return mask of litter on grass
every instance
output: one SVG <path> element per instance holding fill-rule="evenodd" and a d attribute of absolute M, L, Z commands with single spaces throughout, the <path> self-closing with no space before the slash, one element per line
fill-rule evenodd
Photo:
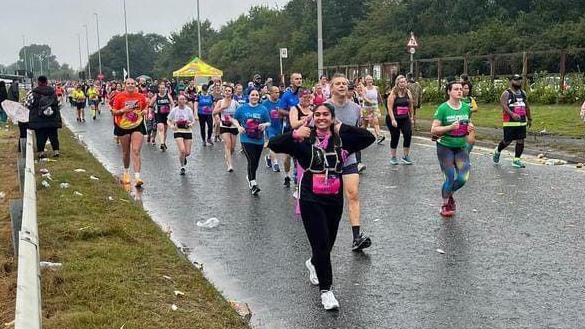
<path fill-rule="evenodd" d="M 83 173 L 81 172 L 86 172 L 86 170 L 81 168 L 77 168 L 79 169 L 75 169 L 74 172 Z"/>

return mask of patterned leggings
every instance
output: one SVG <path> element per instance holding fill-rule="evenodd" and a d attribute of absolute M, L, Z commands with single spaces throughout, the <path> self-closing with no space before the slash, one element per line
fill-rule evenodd
<path fill-rule="evenodd" d="M 442 186 L 442 195 L 443 199 L 447 199 L 456 191 L 465 185 L 469 177 L 470 163 L 469 155 L 465 148 L 452 149 L 437 143 L 437 155 L 440 163 L 441 169 L 445 177 L 445 180 Z"/>

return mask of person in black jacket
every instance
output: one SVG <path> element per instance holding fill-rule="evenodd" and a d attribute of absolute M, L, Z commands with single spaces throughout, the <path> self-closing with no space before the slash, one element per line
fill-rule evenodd
<path fill-rule="evenodd" d="M 332 282 L 332 270 L 330 254 L 334 244 L 343 210 L 343 190 L 342 169 L 344 161 L 348 156 L 369 146 L 375 141 L 375 136 L 365 129 L 343 124 L 335 120 L 335 109 L 333 105 L 325 103 L 316 107 L 313 114 L 314 128 L 310 128 L 308 122 L 291 132 L 285 133 L 270 140 L 268 147 L 276 153 L 285 153 L 294 157 L 305 171 L 300 180 L 300 196 L 299 200 L 301 215 L 306 233 L 312 250 L 312 257 L 306 261 L 305 265 L 309 271 L 309 280 L 314 285 L 319 285 L 321 292 L 321 299 L 323 306 L 326 310 L 339 309 L 339 304 L 331 290 Z"/>
<path fill-rule="evenodd" d="M 4 81 L 0 81 L 0 123 L 5 123 L 7 120 L 7 115 L 3 108 L 2 107 L 2 102 L 8 98 L 8 95 L 5 83 Z"/>
<path fill-rule="evenodd" d="M 14 80 L 11 84 L 8 91 L 8 100 L 19 102 L 19 85 L 17 80 Z"/>
<path fill-rule="evenodd" d="M 48 85 L 47 77 L 43 76 L 38 76 L 38 84 L 27 96 L 26 105 L 29 109 L 29 129 L 35 130 L 37 145 L 37 150 L 40 159 L 46 157 L 44 150 L 47 139 L 49 139 L 53 150 L 53 154 L 56 158 L 60 155 L 59 150 L 58 129 L 62 127 L 59 103 L 54 89 Z"/>

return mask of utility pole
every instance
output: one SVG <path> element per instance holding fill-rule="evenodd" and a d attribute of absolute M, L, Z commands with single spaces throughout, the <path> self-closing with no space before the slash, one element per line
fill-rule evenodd
<path fill-rule="evenodd" d="M 99 72 L 100 76 L 102 75 L 102 71 L 101 52 L 100 40 L 99 31 L 99 21 L 98 14 L 96 13 L 94 13 L 96 20 L 96 30 L 97 38 L 98 54 Z"/>
<path fill-rule="evenodd" d="M 323 74 L 323 42 L 322 19 L 322 0 L 317 0 L 317 13 L 318 35 L 318 80 Z"/>
<path fill-rule="evenodd" d="M 92 77 L 91 72 L 90 53 L 89 47 L 88 32 L 88 28 L 86 24 L 84 24 L 83 27 L 85 28 L 86 38 L 86 44 L 88 60 L 88 79 L 91 79 Z"/>
<path fill-rule="evenodd" d="M 79 72 L 82 72 L 83 70 L 82 61 L 81 44 L 80 34 L 78 32 L 77 34 L 78 39 L 79 53 Z"/>
<path fill-rule="evenodd" d="M 127 20 L 126 7 L 126 0 L 123 0 L 124 17 L 125 35 L 126 55 L 126 61 L 127 67 L 126 67 L 128 78 L 131 76 L 130 71 L 129 57 L 128 38 Z"/>
<path fill-rule="evenodd" d="M 28 71 L 27 58 L 26 53 L 25 36 L 23 35 L 22 34 L 23 46 L 24 60 L 23 60 L 25 72 Z M 26 76 L 26 73 L 25 74 Z"/>
<path fill-rule="evenodd" d="M 197 22 L 198 40 L 198 56 L 201 60 L 201 51 L 202 53 L 201 47 L 201 34 L 200 27 L 201 29 L 200 16 L 200 2 L 201 1 L 197 0 Z"/>

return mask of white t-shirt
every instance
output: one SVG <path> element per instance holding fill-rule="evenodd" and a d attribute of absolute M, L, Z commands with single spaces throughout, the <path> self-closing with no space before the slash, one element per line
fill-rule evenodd
<path fill-rule="evenodd" d="M 193 111 L 190 107 L 186 106 L 182 108 L 177 106 L 172 109 L 167 118 L 167 119 L 175 124 L 180 123 L 186 122 L 189 126 L 195 121 Z M 186 128 L 182 128 L 176 127 L 174 132 L 181 133 L 192 133 L 192 128 L 190 127 Z"/>

